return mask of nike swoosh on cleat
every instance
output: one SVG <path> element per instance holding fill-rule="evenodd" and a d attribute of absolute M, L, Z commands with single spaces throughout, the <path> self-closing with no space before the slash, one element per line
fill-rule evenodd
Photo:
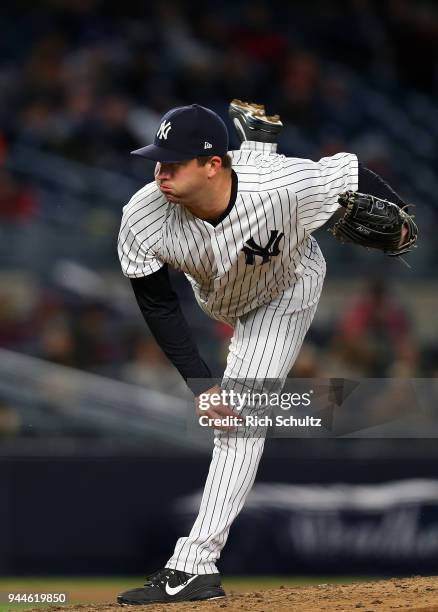
<path fill-rule="evenodd" d="M 196 578 L 197 578 L 197 574 L 188 580 L 184 583 L 175 587 L 171 587 L 167 581 L 165 589 L 166 593 L 170 596 L 173 596 L 177 594 L 182 590 L 192 581 Z"/>

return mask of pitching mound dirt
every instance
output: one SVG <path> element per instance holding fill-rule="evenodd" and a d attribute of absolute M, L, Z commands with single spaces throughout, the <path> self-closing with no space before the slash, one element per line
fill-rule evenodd
<path fill-rule="evenodd" d="M 190 611 L 237 612 L 249 611 L 254 612 L 296 612 L 338 611 L 385 612 L 400 609 L 421 612 L 438 612 L 438 577 L 414 577 L 406 579 L 395 579 L 344 585 L 332 585 L 322 584 L 317 586 L 297 587 L 282 587 L 275 589 L 244 593 L 228 592 L 228 597 L 208 602 L 198 603 L 194 602 L 130 607 L 121 607 L 116 604 L 82 605 L 46 608 L 45 612 L 65 611 L 72 612 L 111 612 L 123 610 L 137 612 L 186 612 Z M 41 608 L 34 608 L 26 612 L 42 612 Z"/>

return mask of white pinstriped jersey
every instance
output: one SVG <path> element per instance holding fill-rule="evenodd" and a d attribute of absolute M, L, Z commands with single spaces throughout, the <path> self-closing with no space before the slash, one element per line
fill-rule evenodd
<path fill-rule="evenodd" d="M 239 150 L 230 152 L 233 162 L 232 166 L 238 177 L 238 191 L 235 204 L 227 216 L 215 226 L 194 216 L 182 206 L 168 202 L 153 181 L 137 192 L 124 208 L 118 243 L 118 251 L 123 273 L 129 277 L 142 277 L 153 273 L 166 263 L 173 268 L 184 272 L 191 283 L 198 303 L 211 316 L 225 321 L 240 316 L 273 299 L 290 287 L 303 275 L 320 274 L 325 267 L 324 258 L 315 240 L 310 234 L 326 222 L 338 208 L 337 195 L 347 190 L 358 190 L 358 161 L 354 154 L 340 153 L 315 162 L 306 159 L 286 157 L 276 153 L 276 145 L 251 142 L 244 142 Z"/>

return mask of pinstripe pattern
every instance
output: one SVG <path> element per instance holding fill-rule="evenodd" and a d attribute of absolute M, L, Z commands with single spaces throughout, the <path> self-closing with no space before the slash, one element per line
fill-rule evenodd
<path fill-rule="evenodd" d="M 306 274 L 294 285 L 270 303 L 260 307 L 235 321 L 233 337 L 231 341 L 226 369 L 223 382 L 223 388 L 241 390 L 240 383 L 246 384 L 245 391 L 254 390 L 254 378 L 257 384 L 265 378 L 273 378 L 283 383 L 297 356 L 316 310 L 322 287 L 325 270 L 323 267 L 318 274 Z M 170 568 L 197 574 L 214 573 L 218 571 L 215 564 L 227 539 L 231 524 L 241 510 L 254 481 L 264 445 L 264 438 L 240 434 L 236 432 L 226 433 L 216 431 L 213 454 L 198 516 L 189 535 L 178 540 L 172 557 L 166 565 Z M 249 414 L 258 408 L 246 407 L 241 414 Z"/>
<path fill-rule="evenodd" d="M 275 145 L 245 142 L 240 150 L 231 152 L 233 167 L 238 177 L 238 194 L 234 207 L 221 223 L 216 226 L 195 217 L 183 207 L 169 204 L 153 182 L 140 190 L 125 207 L 118 242 L 119 256 L 124 274 L 130 277 L 146 276 L 157 270 L 166 262 L 172 267 L 185 273 L 191 282 L 198 303 L 210 316 L 225 321 L 239 317 L 270 301 L 287 289 L 305 273 L 312 259 L 317 267 L 322 265 L 322 256 L 314 247 L 308 235 L 328 220 L 338 207 L 337 198 L 339 193 L 348 189 L 357 190 L 357 157 L 343 152 L 316 162 L 275 154 Z M 243 247 L 251 237 L 258 245 L 266 245 L 273 229 L 284 234 L 278 255 L 262 265 L 246 265 Z"/>
<path fill-rule="evenodd" d="M 153 183 L 147 185 L 133 196 L 125 207 L 118 242 L 118 252 L 124 274 L 129 277 L 147 276 L 166 264 L 185 273 L 191 283 L 198 303 L 212 317 L 230 323 L 234 329 L 222 386 L 227 389 L 260 391 L 266 378 L 275 379 L 282 385 L 296 358 L 316 310 L 325 274 L 325 260 L 311 233 L 327 221 L 338 207 L 337 195 L 345 190 L 357 190 L 358 164 L 355 155 L 341 153 L 315 162 L 276 154 L 276 145 L 245 142 L 239 151 L 231 152 L 234 170 L 238 177 L 238 193 L 233 207 L 226 217 L 215 226 L 194 216 L 181 206 L 170 204 Z M 254 481 L 264 444 L 263 431 L 251 434 L 216 432 L 213 454 L 198 516 L 188 537 L 179 538 L 167 567 L 193 573 L 217 573 L 216 562 L 227 539 L 230 526 L 241 509 Z M 267 245 L 275 229 L 279 238 L 279 253 L 262 263 L 262 255 L 255 255 L 253 264 L 248 263 L 244 249 L 248 244 Z M 263 406 L 243 408 L 244 414 L 263 411 Z"/>

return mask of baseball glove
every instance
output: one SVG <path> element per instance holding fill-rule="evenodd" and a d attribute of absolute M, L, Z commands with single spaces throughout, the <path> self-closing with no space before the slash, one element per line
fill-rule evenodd
<path fill-rule="evenodd" d="M 348 191 L 339 195 L 338 201 L 346 210 L 344 214 L 329 231 L 341 242 L 352 242 L 368 248 L 375 248 L 381 250 L 391 256 L 399 256 L 410 251 L 414 248 L 417 239 L 418 229 L 411 215 L 398 205 L 371 195 Z M 403 225 L 407 230 L 407 235 L 402 245 L 400 245 Z"/>

